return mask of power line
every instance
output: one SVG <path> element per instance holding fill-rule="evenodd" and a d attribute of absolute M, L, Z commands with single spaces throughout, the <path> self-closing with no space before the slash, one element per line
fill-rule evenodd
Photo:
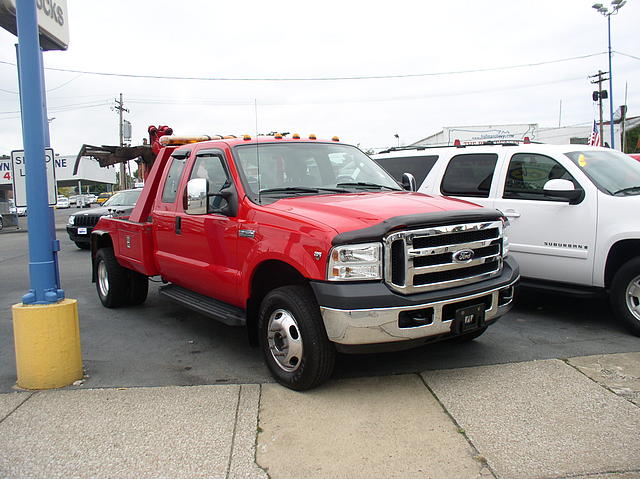
<path fill-rule="evenodd" d="M 640 57 L 635 56 L 628 54 L 617 51 L 614 51 L 614 53 L 628 57 L 633 59 L 640 60 Z"/>
<path fill-rule="evenodd" d="M 385 75 L 359 76 L 329 77 L 301 77 L 297 78 L 273 77 L 256 78 L 240 77 L 235 78 L 227 77 L 200 77 L 129 74 L 105 72 L 84 71 L 80 70 L 46 67 L 45 70 L 81 74 L 116 77 L 170 80 L 220 81 L 241 81 L 280 82 L 309 81 L 336 81 L 359 80 L 394 79 L 441 76 L 496 71 L 540 66 L 588 58 L 605 54 L 609 52 L 595 53 L 553 60 L 507 66 L 464 70 L 441 72 L 436 72 L 409 74 Z M 0 64 L 15 66 L 15 63 L 0 60 Z"/>

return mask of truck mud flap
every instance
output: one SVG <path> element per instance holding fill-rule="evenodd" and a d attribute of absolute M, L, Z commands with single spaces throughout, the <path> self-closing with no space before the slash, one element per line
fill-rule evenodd
<path fill-rule="evenodd" d="M 246 326 L 246 318 L 245 311 L 241 309 L 200 294 L 172 284 L 160 287 L 159 292 L 165 296 L 199 313 L 212 318 L 230 326 Z"/>

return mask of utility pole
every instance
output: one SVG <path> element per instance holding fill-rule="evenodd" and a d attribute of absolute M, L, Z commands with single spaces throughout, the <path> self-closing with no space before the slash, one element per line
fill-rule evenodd
<path fill-rule="evenodd" d="M 593 101 L 598 101 L 599 105 L 599 129 L 601 140 L 601 144 L 604 145 L 603 118 L 603 107 L 602 100 L 608 98 L 607 90 L 602 90 L 602 83 L 608 79 L 603 77 L 608 73 L 599 70 L 597 74 L 590 76 L 589 78 L 598 78 L 590 82 L 593 84 L 598 84 L 598 90 L 593 92 L 593 96 L 592 94 Z"/>
<path fill-rule="evenodd" d="M 129 112 L 129 110 L 124 107 L 123 96 L 121 92 L 118 100 L 114 100 L 116 104 L 114 108 L 118 111 L 119 115 L 119 143 L 121 147 L 124 146 L 123 116 L 123 112 Z M 120 189 L 127 189 L 127 181 L 125 164 L 121 162 L 120 167 Z"/>

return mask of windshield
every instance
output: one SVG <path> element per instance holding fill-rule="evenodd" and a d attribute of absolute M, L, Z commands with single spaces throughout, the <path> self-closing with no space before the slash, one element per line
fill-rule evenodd
<path fill-rule="evenodd" d="M 620 152 L 612 150 L 607 151 L 601 150 L 572 151 L 566 154 L 591 180 L 599 189 L 608 194 L 617 196 L 640 195 L 640 162 Z"/>
<path fill-rule="evenodd" d="M 238 165 L 241 169 L 251 196 L 274 194 L 307 194 L 346 193 L 365 190 L 397 190 L 401 189 L 392 177 L 361 151 L 354 147 L 338 144 L 316 143 L 287 143 L 278 144 L 265 144 L 240 146 L 236 150 Z"/>
<path fill-rule="evenodd" d="M 114 195 L 102 205 L 105 207 L 130 206 L 134 206 L 136 203 L 140 194 L 141 190 L 131 190 L 129 191 L 122 191 Z"/>

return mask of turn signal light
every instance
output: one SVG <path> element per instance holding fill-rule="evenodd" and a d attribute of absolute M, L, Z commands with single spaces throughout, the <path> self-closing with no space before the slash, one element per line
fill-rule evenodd
<path fill-rule="evenodd" d="M 461 141 L 459 139 L 455 139 L 454 142 L 454 146 L 461 146 Z"/>
<path fill-rule="evenodd" d="M 243 136 L 243 140 L 246 141 L 247 141 L 251 140 L 251 136 L 247 134 L 244 134 Z"/>
<path fill-rule="evenodd" d="M 315 134 L 310 134 L 309 137 L 310 140 L 315 140 L 317 139 Z"/>
<path fill-rule="evenodd" d="M 530 144 L 531 142 L 529 137 L 524 137 L 524 144 Z"/>
<path fill-rule="evenodd" d="M 332 141 L 337 142 L 341 141 L 340 140 L 338 136 L 333 136 Z"/>
<path fill-rule="evenodd" d="M 274 136 L 275 139 L 282 139 L 282 134 L 278 133 L 277 132 Z"/>
<path fill-rule="evenodd" d="M 292 136 L 293 139 L 300 139 L 300 135 L 298 133 L 294 133 Z"/>

